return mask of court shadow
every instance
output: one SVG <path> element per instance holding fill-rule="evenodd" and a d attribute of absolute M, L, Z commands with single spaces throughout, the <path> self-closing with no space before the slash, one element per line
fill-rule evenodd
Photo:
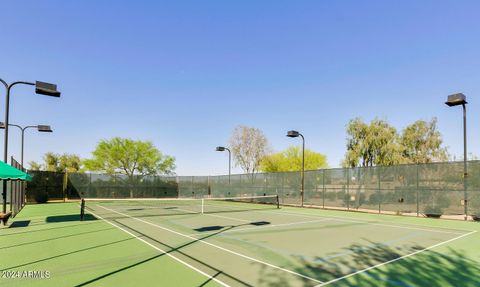
<path fill-rule="evenodd" d="M 209 234 L 176 247 L 170 245 L 146 234 L 123 223 L 118 221 L 115 222 L 127 230 L 130 230 L 142 238 L 147 238 L 151 241 L 162 246 L 164 250 L 169 250 L 165 252 L 138 262 L 135 262 L 131 264 L 112 271 L 91 279 L 80 284 L 74 285 L 77 287 L 90 285 L 102 279 L 109 277 L 118 273 L 123 272 L 168 254 L 177 253 L 184 257 L 189 259 L 209 270 L 210 270 L 216 273 L 197 287 L 199 287 L 208 285 L 215 278 L 221 275 L 233 280 L 238 286 L 253 287 L 253 286 L 232 275 L 225 272 L 183 251 L 183 249 L 199 242 L 218 235 L 235 227 L 236 226 L 231 226 L 221 227 L 225 229 Z"/>
<path fill-rule="evenodd" d="M 36 230 L 33 230 L 27 229 L 24 231 L 19 231 L 14 233 L 8 234 L 2 234 L 2 237 L 11 236 L 17 236 L 20 234 L 29 234 L 34 233 L 49 232 L 52 230 L 63 229 L 76 228 L 81 225 L 84 226 L 87 224 L 75 224 L 76 225 L 61 226 L 57 226 L 49 228 L 44 228 Z M 94 221 L 89 223 L 88 224 L 97 224 L 101 222 L 102 221 Z M 48 223 L 43 223 L 41 224 L 30 224 L 29 227 L 39 225 L 46 224 Z"/>
<path fill-rule="evenodd" d="M 207 226 L 199 228 L 193 229 L 194 231 L 201 232 L 205 232 L 218 231 L 223 229 L 228 228 L 232 230 L 235 228 L 244 226 L 249 225 L 260 226 L 267 225 L 271 224 L 271 222 L 265 221 L 256 221 L 258 222 L 253 222 L 246 224 L 235 225 L 223 226 Z"/>
<path fill-rule="evenodd" d="M 198 232 L 205 232 L 221 230 L 222 229 L 226 227 L 224 226 L 207 226 L 203 227 L 194 229 L 192 229 Z"/>
<path fill-rule="evenodd" d="M 10 224 L 9 228 L 13 228 L 26 227 L 30 225 L 31 221 L 29 220 L 25 220 L 21 221 L 16 221 L 11 224 Z"/>
<path fill-rule="evenodd" d="M 464 251 L 448 248 L 442 253 L 432 250 L 421 251 L 426 247 L 421 246 L 399 247 L 392 247 L 376 242 L 370 242 L 366 245 L 354 244 L 345 249 L 340 256 L 315 257 L 308 260 L 300 257 L 296 258 L 301 264 L 294 271 L 323 282 L 327 285 L 335 280 L 335 285 L 342 286 L 404 286 L 408 287 L 421 286 L 451 286 L 478 287 L 478 275 L 480 271 L 480 264 L 467 256 Z M 276 273 L 270 273 L 262 266 L 262 285 L 269 286 L 288 286 L 288 278 L 280 276 Z M 312 286 L 312 281 L 308 279 L 303 279 L 303 286 Z M 416 254 L 400 259 L 400 257 L 415 253 Z M 342 277 L 359 272 L 353 276 L 343 278 Z M 375 265 L 379 268 L 370 268 Z"/>
<path fill-rule="evenodd" d="M 109 246 L 121 243 L 126 241 L 135 240 L 134 236 L 129 238 L 123 239 L 106 243 L 93 246 L 85 248 L 78 249 L 53 256 L 49 257 L 42 258 L 32 261 L 12 266 L 7 267 L 1 270 L 19 269 L 17 268 L 33 265 L 55 259 L 65 257 L 70 255 L 87 251 L 95 249 L 99 249 L 103 247 Z"/>
<path fill-rule="evenodd" d="M 67 238 L 73 238 L 77 236 L 80 236 L 88 234 L 98 233 L 108 231 L 114 228 L 112 227 L 104 229 L 83 232 L 79 232 L 71 234 L 61 236 L 57 236 L 40 240 L 34 241 L 30 241 L 7 246 L 0 247 L 0 251 L 1 250 L 18 247 L 21 246 L 25 246 L 44 242 L 48 242 Z"/>
<path fill-rule="evenodd" d="M 68 222 L 75 221 L 80 221 L 80 214 L 69 214 L 71 215 L 66 215 L 50 216 L 46 217 L 45 221 L 48 223 Z M 97 220 L 97 218 L 90 214 L 86 213 L 84 216 L 83 221 L 96 220 Z"/>
<path fill-rule="evenodd" d="M 271 222 L 265 221 L 259 221 L 255 222 L 251 222 L 250 225 L 259 226 L 267 225 L 271 224 Z"/>

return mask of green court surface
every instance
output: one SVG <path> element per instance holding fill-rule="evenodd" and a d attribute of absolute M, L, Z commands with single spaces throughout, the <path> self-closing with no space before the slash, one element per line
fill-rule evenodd
<path fill-rule="evenodd" d="M 473 222 L 407 217 L 288 207 L 193 214 L 182 212 L 158 215 L 148 209 L 126 205 L 90 204 L 85 221 L 79 221 L 79 203 L 51 203 L 42 205 L 29 205 L 11 222 L 9 228 L 0 229 L 0 252 L 2 276 L 0 286 L 392 286 L 479 286 L 480 270 L 480 224 Z"/>

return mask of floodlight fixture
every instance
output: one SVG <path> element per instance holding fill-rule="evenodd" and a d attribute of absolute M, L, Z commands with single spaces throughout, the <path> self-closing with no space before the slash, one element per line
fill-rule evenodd
<path fill-rule="evenodd" d="M 48 125 L 38 125 L 37 128 L 39 132 L 53 132 L 50 126 Z"/>
<path fill-rule="evenodd" d="M 299 136 L 300 134 L 299 132 L 294 130 L 291 130 L 287 132 L 287 137 L 289 137 L 294 138 Z"/>
<path fill-rule="evenodd" d="M 35 92 L 38 94 L 50 96 L 55 97 L 60 97 L 61 93 L 57 90 L 57 86 L 54 84 L 38 81 L 36 81 L 35 86 Z"/>
<path fill-rule="evenodd" d="M 464 94 L 462 93 L 457 93 L 455 94 L 449 95 L 445 104 L 451 107 L 454 106 L 467 104 L 466 98 Z"/>

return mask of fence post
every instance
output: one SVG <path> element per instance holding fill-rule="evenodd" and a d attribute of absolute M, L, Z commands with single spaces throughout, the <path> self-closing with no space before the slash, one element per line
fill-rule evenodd
<path fill-rule="evenodd" d="M 324 209 L 325 207 L 325 194 L 326 190 L 325 179 L 325 169 L 323 169 L 322 172 L 322 183 L 323 187 L 322 198 L 322 205 Z"/>
<path fill-rule="evenodd" d="M 192 176 L 191 179 L 191 188 L 192 196 L 195 197 L 194 184 L 194 176 Z"/>
<path fill-rule="evenodd" d="M 89 173 L 89 177 L 88 188 L 87 190 L 88 196 L 91 196 L 91 179 L 92 175 L 93 174 Z"/>
<path fill-rule="evenodd" d="M 416 208 L 417 218 L 419 215 L 419 164 L 417 164 L 416 171 Z"/>
<path fill-rule="evenodd" d="M 179 178 L 177 175 L 175 178 L 177 193 L 177 198 L 178 198 L 182 197 L 180 195 Z"/>
<path fill-rule="evenodd" d="M 210 196 L 211 194 L 210 178 L 210 176 L 207 176 L 207 195 Z"/>
<path fill-rule="evenodd" d="M 63 198 L 63 202 L 66 202 L 66 196 L 67 198 L 66 194 L 68 179 L 68 173 L 66 170 L 63 177 L 62 192 Z"/>
<path fill-rule="evenodd" d="M 378 201 L 379 201 L 378 212 L 380 215 L 381 211 L 381 199 L 382 201 L 381 194 L 381 186 L 380 171 L 380 167 L 378 166 L 376 167 L 377 171 L 378 188 L 377 193 L 378 191 Z"/>
<path fill-rule="evenodd" d="M 347 210 L 349 210 L 350 194 L 349 190 L 350 176 L 350 168 L 346 168 L 347 180 L 346 192 Z"/>
<path fill-rule="evenodd" d="M 268 189 L 268 182 L 267 173 L 262 174 L 264 175 L 264 195 L 267 195 L 268 191 L 267 193 Z"/>

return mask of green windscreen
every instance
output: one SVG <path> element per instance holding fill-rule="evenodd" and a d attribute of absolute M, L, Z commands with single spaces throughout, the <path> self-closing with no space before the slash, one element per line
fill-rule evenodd
<path fill-rule="evenodd" d="M 304 205 L 325 208 L 380 212 L 384 213 L 418 215 L 428 214 L 439 215 L 463 215 L 466 209 L 469 215 L 480 215 L 480 161 L 469 161 L 467 167 L 468 176 L 464 177 L 464 169 L 463 162 L 454 162 L 407 165 L 327 169 L 309 171 L 305 171 L 305 182 Z M 301 205 L 301 172 L 279 172 L 277 173 L 265 173 L 212 176 L 157 176 L 128 178 L 124 176 L 113 176 L 97 174 L 69 174 L 69 181 L 79 193 L 85 196 L 92 195 L 96 197 L 123 197 L 140 198 L 144 197 L 169 198 L 241 197 L 250 196 L 278 195 L 280 204 Z"/>

